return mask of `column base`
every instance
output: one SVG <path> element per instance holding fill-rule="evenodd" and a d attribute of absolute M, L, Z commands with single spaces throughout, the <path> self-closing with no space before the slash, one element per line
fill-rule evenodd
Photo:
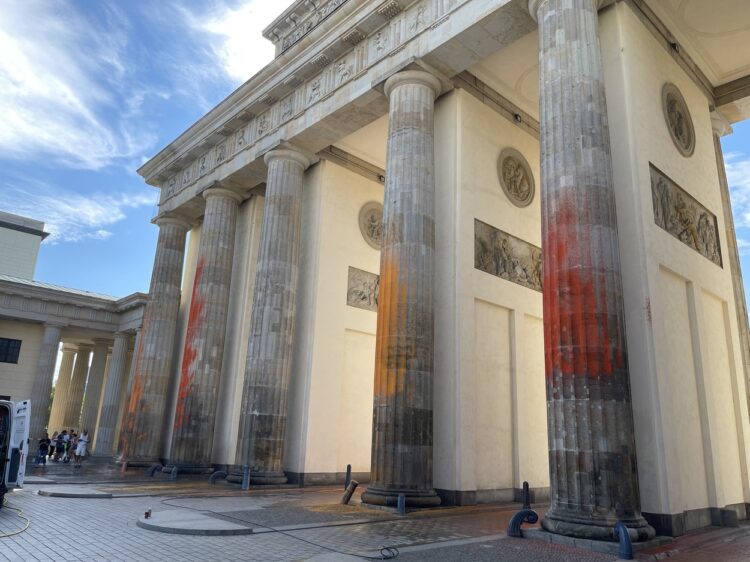
<path fill-rule="evenodd" d="M 161 472 L 166 473 L 170 473 L 176 467 L 178 470 L 178 474 L 212 474 L 215 470 L 214 465 L 209 465 L 196 463 L 168 461 L 166 465 L 162 468 Z"/>
<path fill-rule="evenodd" d="M 370 486 L 362 495 L 362 502 L 374 505 L 392 507 L 396 507 L 398 502 L 398 496 L 404 493 L 407 507 L 435 507 L 441 505 L 441 500 L 434 489 L 422 490 L 386 488 L 382 488 L 375 486 Z"/>
<path fill-rule="evenodd" d="M 258 472 L 250 471 L 250 485 L 282 485 L 287 483 L 288 479 L 284 472 Z M 243 475 L 242 471 L 232 470 L 227 477 L 226 481 L 242 485 Z"/>
<path fill-rule="evenodd" d="M 618 519 L 614 517 L 589 517 L 573 514 L 561 516 L 551 509 L 541 521 L 542 528 L 551 533 L 582 539 L 617 542 L 617 538 L 614 529 L 616 523 L 621 520 L 628 528 L 630 536 L 632 542 L 643 542 L 653 539 L 656 535 L 655 529 L 648 524 L 644 518 L 640 517 L 632 519 Z"/>
<path fill-rule="evenodd" d="M 125 465 L 123 468 L 147 468 L 155 464 L 162 464 L 162 459 L 157 457 L 147 458 L 133 458 L 129 459 L 120 456 L 113 459 L 116 464 Z"/>

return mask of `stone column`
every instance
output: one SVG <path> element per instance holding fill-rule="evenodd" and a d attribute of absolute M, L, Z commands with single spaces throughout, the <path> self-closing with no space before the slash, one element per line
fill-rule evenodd
<path fill-rule="evenodd" d="M 49 420 L 49 408 L 52 385 L 63 324 L 45 323 L 43 337 L 38 357 L 35 377 L 31 394 L 31 416 L 29 434 L 32 443 L 36 443 L 44 434 Z"/>
<path fill-rule="evenodd" d="M 88 381 L 86 386 L 81 417 L 80 430 L 88 430 L 90 443 L 95 439 L 96 427 L 96 423 L 101 397 L 107 358 L 111 341 L 107 339 L 97 338 L 94 341 L 94 346 L 93 357 L 89 373 Z"/>
<path fill-rule="evenodd" d="M 180 467 L 181 471 L 202 472 L 211 469 L 211 459 L 218 393 L 223 357 L 234 249 L 236 218 L 242 196 L 230 190 L 214 187 L 203 192 L 206 203 L 184 347 L 175 415 L 169 465 Z"/>
<path fill-rule="evenodd" d="M 540 56 L 541 193 L 544 276 L 543 300 L 551 504 L 541 525 L 549 532 L 589 539 L 614 540 L 613 527 L 618 520 L 628 525 L 633 540 L 645 540 L 654 536 L 654 531 L 641 516 L 627 351 L 619 251 L 604 78 L 599 41 L 596 0 L 531 0 L 528 7 L 539 23 Z"/>
<path fill-rule="evenodd" d="M 80 429 L 79 424 L 81 413 L 84 391 L 88 374 L 90 358 L 91 358 L 92 346 L 87 344 L 79 344 L 77 350 L 76 358 L 70 384 L 68 391 L 63 422 L 64 429 Z"/>
<path fill-rule="evenodd" d="M 104 390 L 100 418 L 92 450 L 99 455 L 106 456 L 114 453 L 114 436 L 117 420 L 126 382 L 126 366 L 130 334 L 123 332 L 115 332 L 114 341 L 108 376 Z"/>
<path fill-rule="evenodd" d="M 145 310 L 141 336 L 134 357 L 135 369 L 122 424 L 119 447 L 121 461 L 133 464 L 146 464 L 160 461 L 164 436 L 162 430 L 166 413 L 167 394 L 173 355 L 181 291 L 181 285 L 186 235 L 189 225 L 184 221 L 173 218 L 162 218 L 155 221 L 159 228 L 159 234 L 147 305 Z"/>
<path fill-rule="evenodd" d="M 301 225 L 301 209 L 304 172 L 312 161 L 303 153 L 290 149 L 278 149 L 265 154 L 265 161 L 268 166 L 264 216 L 262 226 L 246 365 L 236 461 L 237 466 L 250 465 L 252 484 L 274 484 L 287 482 L 282 466 L 286 421 L 287 396 L 292 356 Z M 240 475 L 235 470 L 231 476 L 236 480 Z"/>
<path fill-rule="evenodd" d="M 50 437 L 55 430 L 59 432 L 64 429 L 63 424 L 67 399 L 77 348 L 74 344 L 63 344 L 62 353 L 62 358 L 55 387 L 55 394 L 51 409 L 49 422 L 47 426 L 51 431 Z"/>
<path fill-rule="evenodd" d="M 433 288 L 435 247 L 434 101 L 441 90 L 439 79 L 424 71 L 404 71 L 386 80 L 385 91 L 390 101 L 380 276 L 376 345 L 371 484 L 362 496 L 363 502 L 380 505 L 395 505 L 399 494 L 404 493 L 408 506 L 435 506 L 441 502 L 433 488 L 433 351 L 434 329 Z"/>
<path fill-rule="evenodd" d="M 750 368 L 750 330 L 748 326 L 748 317 L 746 299 L 741 269 L 728 182 L 720 138 L 733 132 L 728 120 L 716 110 L 711 113 L 711 119 L 714 137 L 714 143 L 722 200 L 722 207 L 727 245 L 726 258 L 728 258 L 730 270 L 732 277 L 733 290 L 741 351 L 745 380 L 749 382 Z"/>

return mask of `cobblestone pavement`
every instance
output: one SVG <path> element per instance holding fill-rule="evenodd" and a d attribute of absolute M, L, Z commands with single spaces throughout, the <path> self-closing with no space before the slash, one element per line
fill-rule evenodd
<path fill-rule="evenodd" d="M 411 513 L 403 519 L 390 512 L 375 511 L 359 506 L 359 494 L 347 508 L 337 504 L 343 490 L 336 488 L 318 488 L 238 491 L 236 487 L 209 487 L 200 482 L 134 481 L 127 482 L 81 485 L 82 490 L 108 490 L 116 495 L 111 499 L 77 499 L 39 496 L 35 490 L 56 485 L 45 483 L 28 484 L 25 489 L 8 494 L 8 507 L 20 508 L 30 520 L 29 530 L 14 536 L 0 539 L 0 560 L 137 560 L 180 561 L 235 560 L 291 561 L 313 558 L 320 561 L 359 560 L 355 555 L 377 556 L 382 546 L 396 546 L 400 551 L 399 560 L 436 562 L 452 560 L 537 562 L 546 561 L 602 562 L 616 560 L 616 557 L 532 540 L 509 539 L 503 535 L 514 506 L 450 508 Z M 750 525 L 736 529 L 712 529 L 690 534 L 659 550 L 639 555 L 638 559 L 655 560 L 655 555 L 669 556 L 669 560 L 692 562 L 707 560 L 714 562 L 750 560 Z M 218 517 L 243 522 L 256 530 L 256 534 L 225 537 L 174 535 L 145 530 L 136 526 L 136 521 L 148 508 L 157 511 L 181 509 L 208 512 Z M 25 523 L 15 511 L 5 508 L 0 511 L 0 535 L 23 528 Z M 69 485 L 70 479 L 60 477 L 57 482 Z M 282 526 L 286 529 L 280 532 L 267 528 Z"/>

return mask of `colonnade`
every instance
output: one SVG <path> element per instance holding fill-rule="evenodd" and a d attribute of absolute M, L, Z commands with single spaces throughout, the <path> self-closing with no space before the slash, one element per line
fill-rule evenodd
<path fill-rule="evenodd" d="M 609 132 L 597 15 L 601 0 L 529 0 L 529 11 L 539 23 L 542 229 L 545 290 L 543 300 L 548 419 L 550 442 L 551 506 L 542 524 L 550 532 L 586 538 L 610 539 L 617 520 L 629 526 L 633 540 L 646 540 L 655 533 L 640 514 L 640 507 Z M 367 503 L 392 506 L 403 493 L 409 506 L 431 506 L 441 503 L 432 482 L 435 222 L 434 105 L 442 90 L 440 79 L 420 69 L 396 72 L 384 85 L 390 103 L 376 345 L 371 484 L 361 498 Z M 304 175 L 314 158 L 297 147 L 287 145 L 264 154 L 268 173 L 235 460 L 229 479 L 238 481 L 247 466 L 252 484 L 285 483 L 283 456 L 294 332 Z M 169 464 L 188 470 L 209 470 L 226 326 L 236 220 L 241 194 L 221 186 L 205 190 L 206 207 L 184 348 Z M 162 217 L 149 298 L 119 445 L 123 462 L 158 462 L 162 453 L 169 377 L 173 355 L 187 222 Z M 122 372 L 106 387 L 100 430 L 102 442 L 111 443 L 115 405 L 122 392 Z M 64 356 L 65 369 L 73 372 L 70 385 L 59 389 L 74 404 L 80 384 L 70 357 Z"/>

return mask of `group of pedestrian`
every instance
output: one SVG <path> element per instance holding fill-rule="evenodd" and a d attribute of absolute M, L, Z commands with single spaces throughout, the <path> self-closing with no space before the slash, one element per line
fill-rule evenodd
<path fill-rule="evenodd" d="M 79 436 L 72 428 L 70 431 L 64 430 L 59 433 L 56 430 L 50 439 L 47 433 L 38 441 L 38 453 L 36 461 L 36 466 L 45 466 L 48 458 L 56 462 L 62 462 L 66 463 L 70 462 L 72 455 L 74 462 L 74 467 L 79 468 L 83 459 L 86 455 L 89 441 L 88 429 L 84 429 Z"/>

